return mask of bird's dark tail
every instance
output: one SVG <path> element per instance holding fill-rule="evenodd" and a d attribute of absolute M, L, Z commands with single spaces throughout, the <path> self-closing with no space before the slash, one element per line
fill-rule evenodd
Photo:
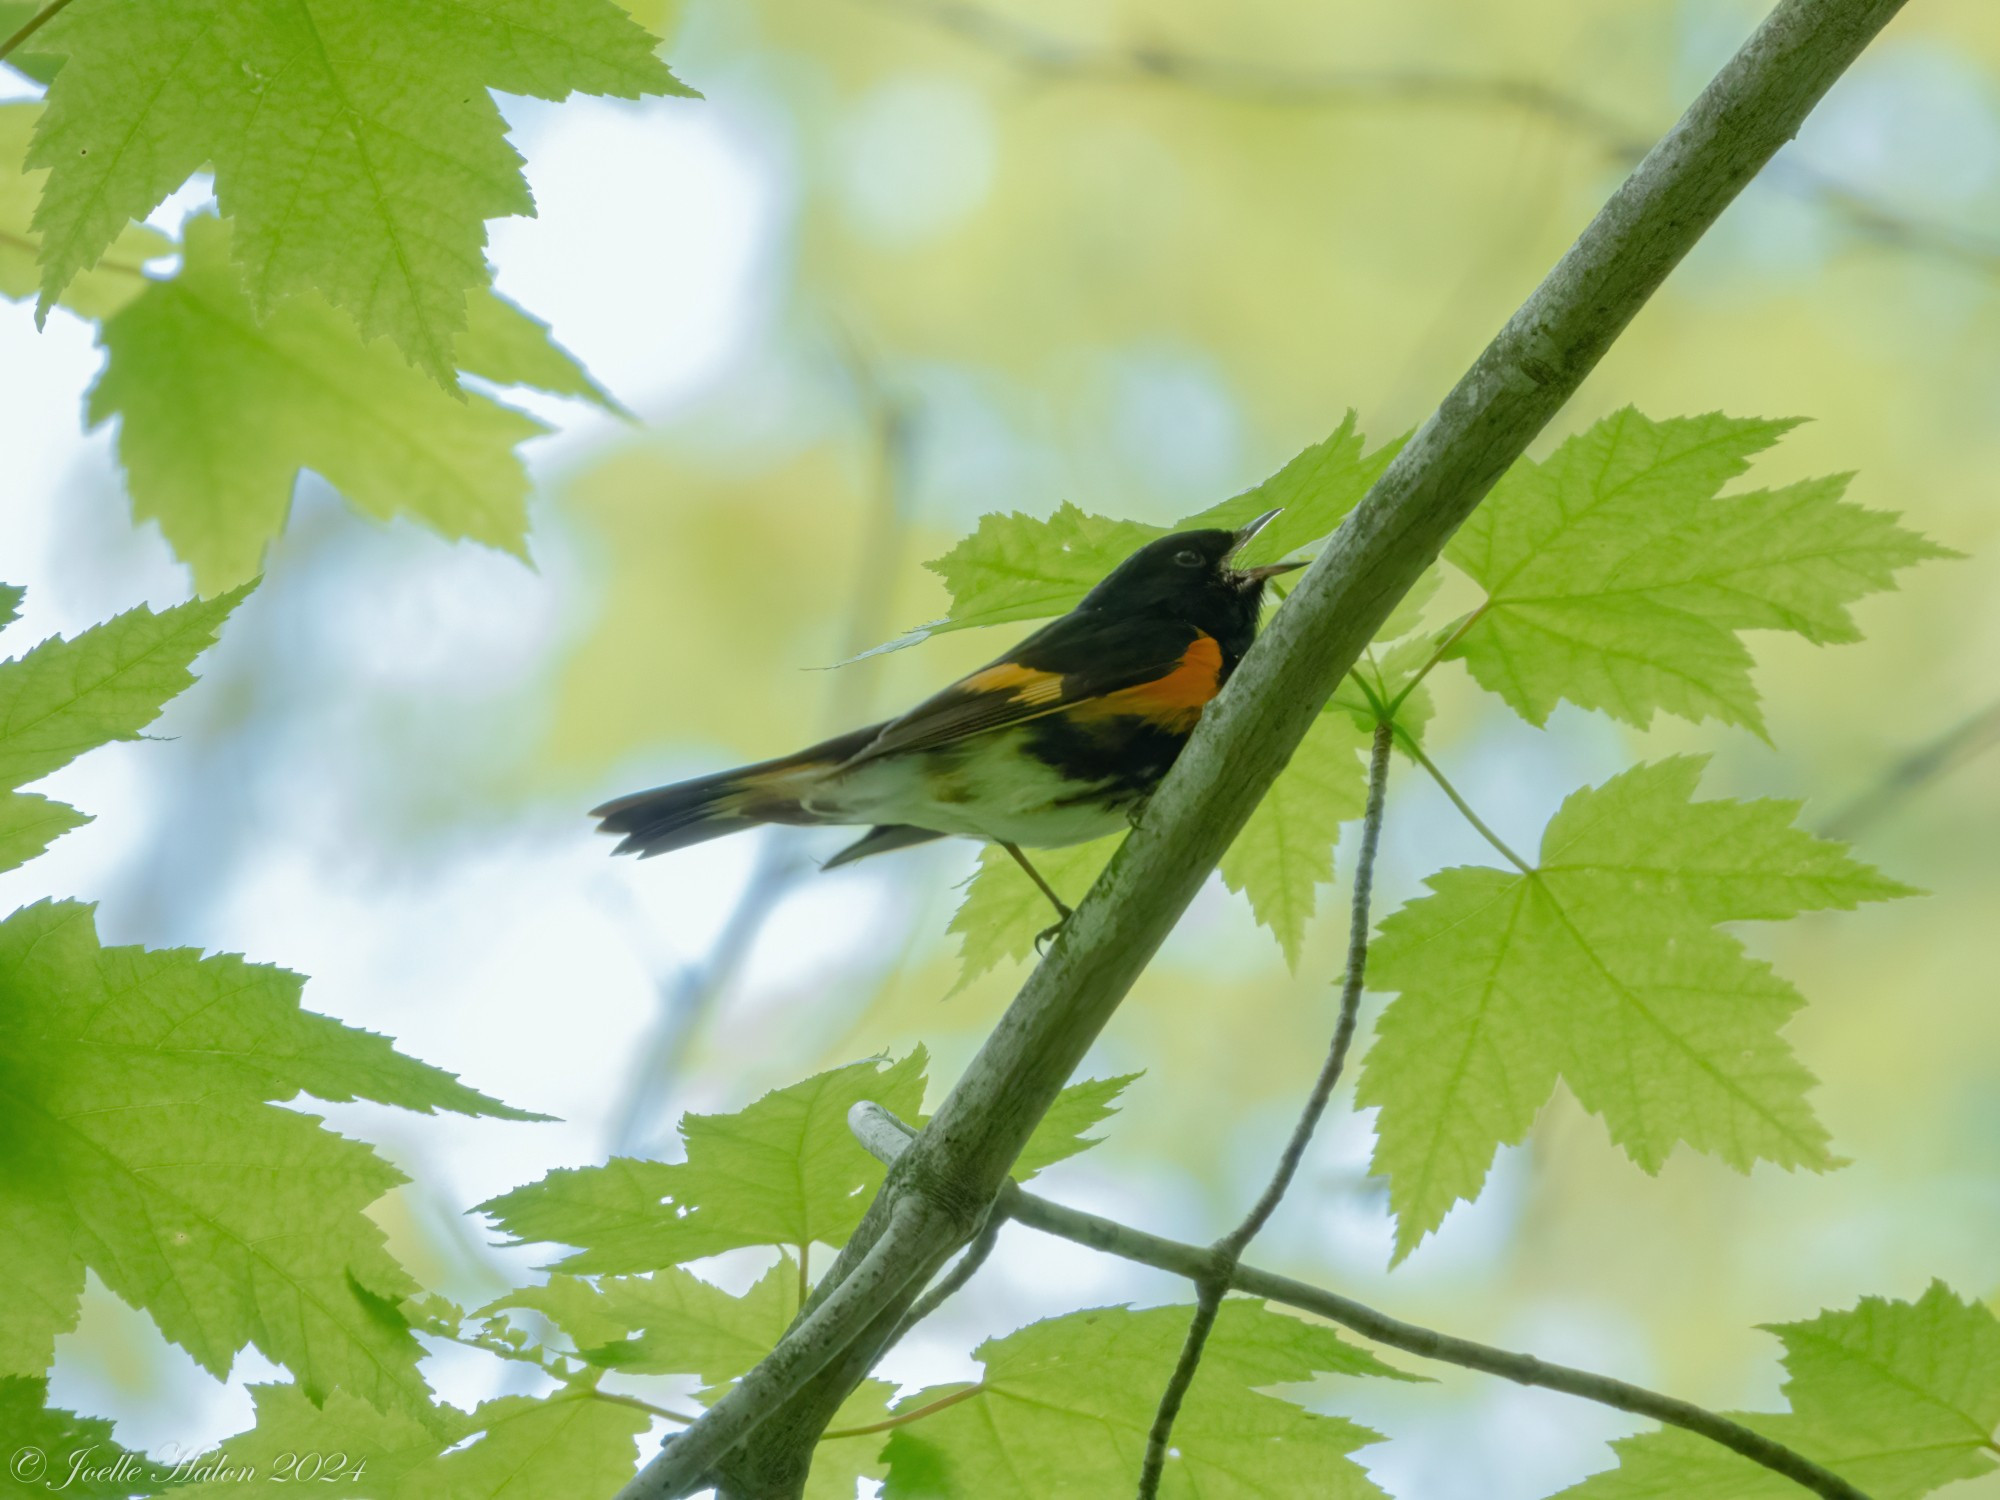
<path fill-rule="evenodd" d="M 801 804 L 801 795 L 818 775 L 838 767 L 871 741 L 883 726 L 875 725 L 819 744 L 788 757 L 626 795 L 595 807 L 590 815 L 600 820 L 598 831 L 623 836 L 614 853 L 635 853 L 643 858 L 677 850 L 766 823 L 810 824 L 819 820 Z"/>

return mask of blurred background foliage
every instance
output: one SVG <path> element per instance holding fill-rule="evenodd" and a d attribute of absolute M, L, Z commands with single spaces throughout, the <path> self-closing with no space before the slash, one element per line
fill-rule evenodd
<path fill-rule="evenodd" d="M 1160 522 L 1257 481 L 1355 407 L 1373 440 L 1412 428 L 1762 10 L 1735 0 L 1360 0 L 1347 4 L 994 0 L 694 0 L 668 55 L 706 99 L 510 107 L 543 216 L 495 226 L 499 286 L 542 316 L 640 421 L 543 400 L 560 434 L 535 446 L 535 567 L 352 515 L 309 479 L 266 579 L 155 745 L 109 749 L 63 776 L 99 817 L 0 895 L 68 891 L 102 900 L 105 939 L 237 949 L 314 975 L 306 1000 L 564 1125 L 416 1119 L 357 1104 L 326 1113 L 393 1154 L 417 1180 L 382 1206 L 396 1253 L 434 1287 L 472 1303 L 528 1278 L 534 1251 L 495 1252 L 465 1206 L 557 1167 L 665 1148 L 682 1108 L 730 1108 L 815 1069 L 926 1041 L 950 1080 L 1022 978 L 1005 967 L 958 994 L 947 920 L 976 851 L 952 842 L 818 877 L 840 835 L 783 831 L 614 866 L 580 814 L 605 795 L 781 750 L 898 707 L 1006 645 L 1012 626 L 824 669 L 943 612 L 942 586 L 920 567 L 991 509 L 1083 508 Z M 1714 748 L 1707 794 L 1783 794 L 1930 899 L 1745 933 L 1811 1000 L 1790 1030 L 1848 1168 L 1824 1178 L 1733 1172 L 1683 1153 L 1649 1181 L 1562 1095 L 1486 1190 L 1391 1277 L 1383 1199 L 1364 1176 L 1369 1122 L 1338 1107 L 1256 1258 L 1460 1332 L 1596 1366 L 1719 1406 L 1769 1403 L 1779 1374 L 1763 1323 L 1946 1280 L 2000 1293 L 2000 1033 L 1991 932 L 2000 872 L 2000 507 L 2000 13 L 1984 0 L 1918 0 L 1667 285 L 1558 423 L 1567 433 L 1613 408 L 1815 418 L 1758 466 L 1760 483 L 1853 468 L 1854 496 L 1969 554 L 1860 607 L 1866 643 L 1833 649 L 1758 637 L 1774 750 L 1746 734 L 1672 723 L 1640 735 L 1566 708 L 1538 733 L 1443 668 L 1431 749 L 1506 839 L 1529 845 L 1564 794 L 1645 754 Z M 1344 892 L 1326 893 L 1296 979 L 1239 900 L 1210 884 L 1084 1070 L 1144 1071 L 1102 1146 L 1045 1179 L 1055 1196 L 1186 1238 L 1209 1239 L 1243 1209 L 1318 1065 L 1336 998 Z M 73 420 L 95 354 L 65 313 L 39 338 L 22 304 L 4 309 L 7 578 L 31 586 L 23 638 L 187 591 L 157 535 L 129 531 L 106 441 Z M 1392 1435 L 1360 1457 L 1405 1500 L 1538 1495 L 1605 1463 L 1615 1415 L 1463 1376 L 1434 1388 L 1365 1390 L 1353 1414 Z M 120 1417 L 123 1442 L 197 1444 L 247 1424 L 252 1357 L 221 1387 L 94 1285 L 81 1329 L 63 1341 L 54 1398 Z M 977 1337 L 1082 1304 L 1180 1295 L 1173 1283 L 1010 1228 L 992 1265 L 885 1372 L 913 1385 L 960 1376 Z M 1378 912 L 1439 866 L 1489 857 L 1436 793 L 1404 775 L 1391 791 Z M 433 1362 L 441 1392 L 464 1405 L 521 1378 L 459 1350 Z M 1961 725 L 1942 773 L 1903 787 L 1898 763 Z"/>

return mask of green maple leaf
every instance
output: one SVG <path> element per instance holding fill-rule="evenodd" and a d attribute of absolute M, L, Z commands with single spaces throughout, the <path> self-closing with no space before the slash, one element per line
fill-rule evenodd
<path fill-rule="evenodd" d="M 564 1331 L 582 1358 L 592 1364 L 638 1375 L 693 1374 L 711 1387 L 726 1383 L 753 1368 L 776 1344 L 799 1309 L 798 1263 L 786 1254 L 742 1296 L 736 1296 L 676 1266 L 643 1276 L 606 1277 L 596 1284 L 571 1276 L 555 1275 L 543 1286 L 518 1289 L 474 1314 L 485 1318 L 514 1308 L 539 1312 Z"/>
<path fill-rule="evenodd" d="M 960 936 L 960 970 L 953 994 L 1004 961 L 1021 962 L 1034 952 L 1037 936 L 1058 920 L 1046 897 L 1003 849 L 989 844 L 980 850 L 979 867 L 946 930 Z M 1122 842 L 1121 834 L 1065 848 L 1034 850 L 1031 856 L 1039 872 L 1072 907 L 1082 899 Z"/>
<path fill-rule="evenodd" d="M 1517 462 L 1449 544 L 1445 555 L 1486 590 L 1489 600 L 1466 624 L 1453 647 L 1476 679 L 1536 726 L 1564 699 L 1644 728 L 1658 710 L 1696 721 L 1714 718 L 1764 733 L 1742 630 L 1789 630 L 1819 644 L 1859 638 L 1846 606 L 1867 594 L 1894 587 L 1894 572 L 1918 561 L 1955 554 L 1897 525 L 1895 516 L 1843 503 L 1846 475 L 1718 499 L 1719 490 L 1796 423 L 1706 416 L 1655 422 L 1627 408 L 1566 442 L 1547 460 Z"/>
<path fill-rule="evenodd" d="M 1912 1500 L 1956 1481 L 1990 1474 L 1996 1466 L 1995 1428 L 2000 1425 L 2000 1320 L 1935 1282 L 1915 1303 L 1866 1298 L 1850 1311 L 1828 1311 L 1811 1320 L 1770 1326 L 1786 1346 L 1788 1413 L 1732 1412 L 1729 1416 L 1835 1470 L 1876 1500 Z M 1614 1441 L 1621 1464 L 1563 1492 L 1564 1500 L 1660 1500 L 1693 1494 L 1708 1500 L 1787 1500 L 1800 1492 L 1794 1483 L 1707 1440 L 1673 1428 Z"/>
<path fill-rule="evenodd" d="M 116 1500 L 153 1491 L 152 1467 L 112 1441 L 112 1423 L 47 1405 L 47 1382 L 36 1377 L 0 1376 L 0 1432 L 8 1446 L 9 1468 L 0 1472 L 0 1500 L 41 1500 L 53 1490 L 85 1500 Z"/>
<path fill-rule="evenodd" d="M 255 1414 L 255 1426 L 221 1441 L 209 1456 L 225 1457 L 231 1472 L 202 1479 L 186 1472 L 160 1491 L 190 1500 L 221 1500 L 249 1492 L 276 1496 L 297 1492 L 303 1484 L 333 1486 L 379 1500 L 445 1500 L 437 1469 L 443 1452 L 478 1430 L 467 1415 L 449 1406 L 436 1407 L 422 1419 L 403 1412 L 381 1410 L 343 1390 L 333 1390 L 317 1405 L 296 1384 L 250 1384 Z M 299 1465 L 305 1455 L 318 1455 L 323 1463 L 318 1475 L 305 1480 Z"/>
<path fill-rule="evenodd" d="M 636 1463 L 635 1438 L 649 1427 L 648 1414 L 624 1403 L 598 1399 L 588 1387 L 567 1386 L 546 1397 L 508 1396 L 484 1403 L 469 1415 L 448 1406 L 436 1407 L 422 1423 L 399 1413 L 383 1413 L 337 1389 L 316 1407 L 296 1386 L 251 1386 L 257 1412 L 256 1426 L 217 1445 L 232 1471 L 205 1483 L 174 1482 L 167 1491 L 194 1500 L 218 1500 L 247 1492 L 279 1496 L 296 1493 L 302 1484 L 331 1486 L 375 1500 L 521 1500 L 532 1496 L 611 1495 L 631 1476 Z"/>
<path fill-rule="evenodd" d="M 472 1444 L 449 1452 L 436 1463 L 434 1481 L 425 1491 L 453 1500 L 496 1500 L 502 1496 L 609 1496 L 619 1491 L 637 1466 L 636 1438 L 650 1427 L 650 1415 L 625 1404 L 593 1399 L 588 1389 L 562 1390 L 548 1397 L 507 1396 L 480 1405 L 469 1420 L 481 1434 Z"/>
<path fill-rule="evenodd" d="M 1801 1000 L 1794 988 L 1714 926 L 1725 921 L 1772 920 L 1914 893 L 1792 825 L 1796 803 L 1691 800 L 1705 759 L 1685 756 L 1642 766 L 1570 797 L 1549 824 L 1533 875 L 1481 867 L 1451 868 L 1429 878 L 1431 892 L 1384 921 L 1369 958 L 1369 986 L 1401 995 L 1383 1013 L 1358 1086 L 1359 1103 L 1380 1108 L 1373 1171 L 1388 1178 L 1400 1260 L 1458 1199 L 1476 1196 L 1499 1146 L 1520 1142 L 1560 1077 L 1636 1163 L 1651 1173 L 1683 1142 L 1745 1171 L 1756 1160 L 1821 1170 L 1836 1163 L 1804 1096 L 1814 1081 L 1778 1033 Z"/>
<path fill-rule="evenodd" d="M 1085 1135 L 1117 1112 L 1119 1096 L 1141 1076 L 1140 1072 L 1101 1079 L 1086 1080 L 1065 1088 L 1042 1118 L 1011 1168 L 1011 1176 L 1022 1181 L 1047 1167 L 1078 1154 L 1101 1142 L 1102 1138 Z"/>
<path fill-rule="evenodd" d="M 925 566 L 943 578 L 954 599 L 949 617 L 927 628 L 930 633 L 1044 618 L 1066 612 L 1134 550 L 1166 533 L 1166 528 L 1092 515 L 1065 501 L 1045 520 L 1018 512 L 983 515 L 974 534 Z"/>
<path fill-rule="evenodd" d="M 194 172 L 212 163 L 219 206 L 236 221 L 235 255 L 255 312 L 269 315 L 282 300 L 312 290 L 351 316 L 367 339 L 386 334 L 416 366 L 455 390 L 455 343 L 466 322 L 466 293 L 486 285 L 485 220 L 534 210 L 491 90 L 558 100 L 575 91 L 623 97 L 685 92 L 654 54 L 654 39 L 609 0 L 485 0 L 458 6 L 406 5 L 387 0 L 190 0 L 134 7 L 119 0 L 78 0 L 37 35 L 36 49 L 62 57 L 28 161 L 50 173 L 34 223 L 42 242 L 42 310 L 107 249 L 129 219 L 143 218 Z"/>
<path fill-rule="evenodd" d="M 16 300 L 34 293 L 40 285 L 39 255 L 42 242 L 32 223 L 47 174 L 44 170 L 26 170 L 23 165 L 31 135 L 43 109 L 39 102 L 0 103 L 0 294 Z M 85 317 L 102 319 L 137 296 L 147 287 L 144 264 L 172 252 L 172 241 L 143 225 L 127 223 L 119 230 L 95 269 L 81 273 L 63 290 L 58 302 Z M 12 33 L 5 14 L 0 14 L 0 35 Z"/>
<path fill-rule="evenodd" d="M 839 1407 L 815 1449 L 802 1500 L 853 1500 L 859 1479 L 881 1480 L 888 1470 L 880 1455 L 887 1439 L 887 1432 L 847 1432 L 851 1429 L 871 1427 L 889 1418 L 897 1387 L 889 1382 L 871 1378 L 862 1382 Z"/>
<path fill-rule="evenodd" d="M 430 1398 L 415 1365 L 423 1351 L 388 1306 L 414 1289 L 364 1209 L 404 1178 L 367 1148 L 324 1129 L 314 1117 L 273 1105 L 303 1091 L 333 1102 L 363 1097 L 410 1108 L 526 1119 L 442 1072 L 395 1053 L 385 1039 L 300 1010 L 300 977 L 233 957 L 100 946 L 88 906 L 40 902 L 0 922 L 0 1152 L 13 1166 L 0 1182 L 0 1251 L 14 1284 L 0 1311 L 0 1373 L 37 1374 L 50 1363 L 55 1335 L 74 1325 L 87 1267 L 123 1300 L 150 1313 L 163 1334 L 220 1379 L 247 1345 L 292 1368 L 311 1397 L 340 1385 L 382 1408 L 427 1414 Z"/>
<path fill-rule="evenodd" d="M 27 43 L 7 56 L 6 65 L 28 78 L 45 85 L 52 80 L 61 60 L 40 55 L 34 51 L 34 40 L 31 36 Z M 44 8 L 40 0 L 0 0 L 0 40 L 10 38 Z"/>
<path fill-rule="evenodd" d="M 1335 848 L 1343 822 L 1360 816 L 1366 805 L 1367 776 L 1356 752 L 1365 748 L 1369 738 L 1347 715 L 1322 713 L 1311 725 L 1290 759 L 1221 860 L 1219 870 L 1228 889 L 1246 894 L 1258 922 L 1272 931 L 1284 952 L 1289 967 L 1296 969 L 1306 927 L 1315 910 L 1317 887 L 1333 880 Z"/>
<path fill-rule="evenodd" d="M 1193 1309 L 1177 1306 L 1146 1309 L 1100 1308 L 1047 1320 L 984 1344 L 974 1353 L 986 1366 L 978 1394 L 894 1432 L 883 1454 L 889 1465 L 884 1500 L 1034 1496 L 1039 1500 L 1093 1500 L 1130 1489 L 1136 1479 L 1160 1393 L 1176 1361 Z M 1274 1312 L 1258 1301 L 1231 1297 L 1224 1303 L 1178 1421 L 1161 1494 L 1188 1497 L 1361 1497 L 1381 1494 L 1347 1455 L 1380 1438 L 1350 1421 L 1310 1413 L 1260 1388 L 1312 1380 L 1321 1373 L 1396 1377 L 1400 1374 L 1325 1327 Z M 964 1388 L 942 1387 L 905 1397 L 898 1410 L 912 1410 Z"/>
<path fill-rule="evenodd" d="M 873 1101 L 906 1122 L 918 1123 L 926 1082 L 927 1052 L 921 1046 L 897 1063 L 871 1058 L 777 1089 L 733 1115 L 686 1115 L 680 1127 L 688 1158 L 679 1164 L 616 1158 L 600 1167 L 561 1170 L 478 1206 L 518 1242 L 538 1241 L 574 1245 L 578 1250 L 553 1267 L 576 1274 L 618 1275 L 648 1272 L 729 1250 L 754 1246 L 841 1245 L 862 1218 L 883 1178 L 883 1167 L 854 1140 L 846 1118 L 856 1102 Z M 1097 1143 L 1081 1136 L 1108 1116 L 1128 1078 L 1084 1081 L 1062 1092 L 1023 1150 L 1019 1176 L 1066 1158 Z M 678 1291 L 660 1295 L 701 1295 L 681 1282 Z M 577 1306 L 575 1290 L 566 1289 L 558 1294 Z M 513 1295 L 535 1299 L 534 1290 Z"/>
<path fill-rule="evenodd" d="M 53 839 L 88 820 L 85 815 L 63 804 L 15 789 L 54 772 L 88 750 L 112 741 L 137 739 L 169 700 L 192 683 L 191 662 L 214 642 L 220 627 L 248 590 L 238 590 L 211 600 L 191 602 L 156 613 L 142 606 L 68 639 L 46 640 L 19 659 L 0 663 L 0 870 L 11 869 L 42 852 Z M 20 596 L 13 590 L 5 614 L 11 621 Z"/>
<path fill-rule="evenodd" d="M 501 387 L 518 386 L 587 401 L 615 415 L 629 418 L 632 414 L 593 379 L 577 359 L 554 341 L 549 326 L 492 290 L 477 289 L 468 298 L 468 324 L 457 348 L 459 368 Z"/>
<path fill-rule="evenodd" d="M 90 423 L 119 418 L 118 445 L 138 519 L 154 519 L 205 592 L 239 582 L 260 570 L 267 545 L 285 526 L 297 475 L 306 468 L 322 475 L 363 512 L 384 519 L 407 514 L 450 539 L 466 538 L 525 557 L 527 479 L 514 445 L 547 429 L 519 412 L 476 395 L 457 401 L 405 366 L 385 346 L 360 344 L 347 320 L 317 296 L 297 296 L 259 319 L 227 258 L 228 229 L 212 217 L 189 222 L 183 268 L 175 278 L 154 284 L 101 329 L 109 359 L 89 398 Z M 511 308 L 491 314 L 504 325 Z"/>
<path fill-rule="evenodd" d="M 1281 507 L 1281 514 L 1263 530 L 1243 555 L 1246 562 L 1276 560 L 1326 537 L 1358 502 L 1400 448 L 1400 440 L 1367 454 L 1351 410 L 1335 433 L 1301 453 L 1270 478 L 1242 494 L 1182 519 L 1171 528 L 1089 514 L 1066 501 L 1046 520 L 1017 512 L 983 516 L 975 532 L 942 556 L 924 564 L 943 578 L 954 599 L 949 615 L 890 644 L 901 647 L 942 631 L 1044 618 L 1066 612 L 1137 548 L 1173 530 L 1239 526 L 1265 511 Z"/>
<path fill-rule="evenodd" d="M 518 1241 L 550 1241 L 579 1247 L 556 1265 L 573 1273 L 647 1272 L 737 1247 L 774 1245 L 842 1244 L 860 1220 L 883 1177 L 883 1167 L 856 1142 L 847 1125 L 848 1110 L 861 1099 L 873 1100 L 905 1120 L 914 1120 L 922 1101 L 927 1053 L 920 1047 L 894 1065 L 871 1059 L 822 1073 L 771 1093 L 733 1115 L 686 1115 L 680 1126 L 688 1159 L 674 1164 L 618 1158 L 599 1168 L 563 1169 L 479 1206 Z"/>
<path fill-rule="evenodd" d="M 1264 482 L 1224 502 L 1179 520 L 1172 529 L 1235 528 L 1274 508 L 1280 512 L 1244 550 L 1239 561 L 1252 565 L 1286 558 L 1326 539 L 1358 504 L 1403 446 L 1404 439 L 1397 439 L 1369 453 L 1358 429 L 1356 413 L 1350 409 L 1337 429 L 1325 439 L 1305 449 Z"/>

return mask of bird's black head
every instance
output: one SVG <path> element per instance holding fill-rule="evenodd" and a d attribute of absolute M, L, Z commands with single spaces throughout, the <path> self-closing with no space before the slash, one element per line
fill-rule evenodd
<path fill-rule="evenodd" d="M 1086 596 L 1080 608 L 1124 615 L 1159 614 L 1193 624 L 1216 638 L 1233 664 L 1253 638 L 1267 578 L 1305 565 L 1296 561 L 1243 569 L 1232 565 L 1232 558 L 1277 513 L 1274 509 L 1236 530 L 1209 529 L 1172 533 L 1136 550 Z"/>

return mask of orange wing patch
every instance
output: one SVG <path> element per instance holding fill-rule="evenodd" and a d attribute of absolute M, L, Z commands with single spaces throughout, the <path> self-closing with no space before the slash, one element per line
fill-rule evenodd
<path fill-rule="evenodd" d="M 1221 689 L 1222 653 L 1217 641 L 1203 633 L 1186 648 L 1175 667 L 1159 678 L 1106 695 L 1080 707 L 1079 711 L 1094 716 L 1136 715 L 1180 733 L 1190 731 L 1199 719 L 1205 706 Z"/>
<path fill-rule="evenodd" d="M 1015 702 L 1029 705 L 1058 702 L 1062 695 L 1063 674 L 1037 670 L 1010 662 L 1003 662 L 974 673 L 963 679 L 958 686 L 973 693 L 1005 693 Z"/>

